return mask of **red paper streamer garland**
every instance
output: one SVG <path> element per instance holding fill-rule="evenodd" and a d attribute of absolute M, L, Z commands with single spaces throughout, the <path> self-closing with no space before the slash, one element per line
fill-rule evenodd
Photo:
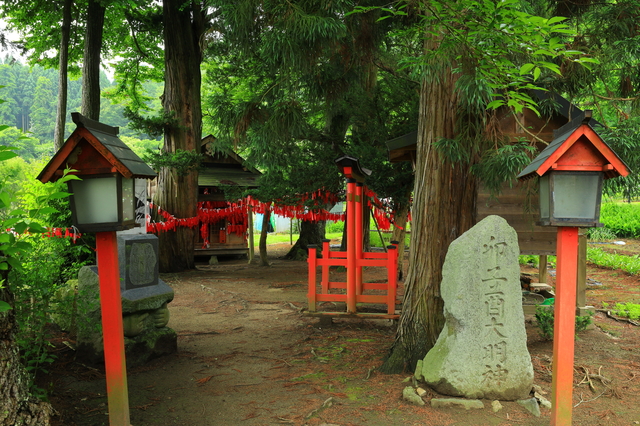
<path fill-rule="evenodd" d="M 197 216 L 190 218 L 177 218 L 161 208 L 150 203 L 150 209 L 157 209 L 158 214 L 163 218 L 164 222 L 151 222 L 148 217 L 147 224 L 147 232 L 152 233 L 174 231 L 179 227 L 198 228 L 203 241 L 208 245 L 209 237 L 209 224 L 227 221 L 226 234 L 245 235 L 248 227 L 247 213 L 250 208 L 253 213 L 263 214 L 268 211 L 283 217 L 312 222 L 325 221 L 343 221 L 347 218 L 345 213 L 332 213 L 320 207 L 329 204 L 335 204 L 340 201 L 337 195 L 322 189 L 311 193 L 303 194 L 298 197 L 265 203 L 251 197 L 247 197 L 232 203 L 223 201 L 222 202 L 206 201 L 198 203 Z M 389 204 L 380 200 L 373 191 L 366 189 L 365 194 L 368 198 L 368 204 L 380 229 L 389 230 L 393 222 L 393 211 Z M 310 202 L 315 207 L 309 208 L 306 204 Z M 296 201 L 295 205 L 286 202 Z"/>

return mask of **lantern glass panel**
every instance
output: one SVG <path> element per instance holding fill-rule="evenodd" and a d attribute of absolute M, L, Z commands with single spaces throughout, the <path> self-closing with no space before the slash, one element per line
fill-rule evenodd
<path fill-rule="evenodd" d="M 119 205 L 117 197 L 117 176 L 106 176 L 108 177 L 92 178 L 86 177 L 81 181 L 74 180 L 70 182 L 74 200 L 77 224 L 113 223 L 118 222 L 118 209 Z"/>
<path fill-rule="evenodd" d="M 545 175 L 539 178 L 539 199 L 540 217 L 542 221 L 549 220 L 550 214 L 550 187 L 549 189 L 550 182 L 549 175 Z"/>
<path fill-rule="evenodd" d="M 127 223 L 135 220 L 135 209 L 136 205 L 135 190 L 135 180 L 131 178 L 122 178 L 122 206 L 123 210 L 122 219 L 123 223 Z"/>
<path fill-rule="evenodd" d="M 595 221 L 599 219 L 600 190 L 601 174 L 597 173 L 555 173 L 553 177 L 553 197 L 554 209 L 553 216 L 558 219 L 591 219 Z"/>

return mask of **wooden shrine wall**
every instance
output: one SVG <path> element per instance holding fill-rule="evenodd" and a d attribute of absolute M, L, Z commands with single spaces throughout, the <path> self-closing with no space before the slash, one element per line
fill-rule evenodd
<path fill-rule="evenodd" d="M 520 183 L 511 188 L 506 184 L 502 192 L 498 197 L 491 197 L 488 190 L 481 188 L 478 193 L 477 206 L 477 222 L 490 215 L 498 215 L 502 217 L 516 230 L 521 254 L 540 255 L 555 255 L 556 249 L 556 239 L 557 227 L 539 226 L 535 224 L 539 219 L 539 212 L 537 204 L 537 194 L 528 194 L 528 187 Z"/>

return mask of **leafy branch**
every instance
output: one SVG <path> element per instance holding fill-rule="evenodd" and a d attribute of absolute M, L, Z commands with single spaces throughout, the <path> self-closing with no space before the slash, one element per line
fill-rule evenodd
<path fill-rule="evenodd" d="M 147 149 L 145 155 L 143 155 L 143 160 L 152 166 L 156 171 L 164 167 L 175 171 L 179 177 L 187 174 L 191 171 L 199 168 L 203 159 L 203 155 L 194 151 L 189 151 L 178 149 L 173 153 L 162 151 L 159 152 Z"/>
<path fill-rule="evenodd" d="M 14 208 L 18 203 L 17 194 L 7 189 L 0 182 L 0 273 L 4 278 L 11 268 L 18 270 L 22 270 L 22 265 L 18 258 L 20 254 L 31 250 L 31 243 L 20 238 L 23 235 L 46 232 L 48 230 L 40 222 L 45 216 L 58 211 L 49 205 L 52 200 L 69 197 L 69 193 L 59 190 L 60 185 L 70 180 L 78 180 L 77 176 L 69 174 L 72 170 L 66 170 L 62 176 L 55 185 L 47 185 L 45 194 L 36 197 L 36 208 L 27 210 L 20 208 Z M 5 161 L 17 156 L 15 147 L 0 146 L 0 161 Z M 0 313 L 11 309 L 10 305 L 5 301 L 0 301 Z M 0 289 L 4 284 L 5 279 L 0 279 Z"/>
<path fill-rule="evenodd" d="M 421 20 L 418 26 L 402 31 L 419 34 L 433 41 L 421 56 L 405 58 L 404 65 L 419 70 L 423 77 L 439 74 L 430 72 L 437 67 L 453 67 L 456 73 L 469 74 L 485 80 L 494 91 L 495 99 L 486 106 L 491 109 L 507 106 L 519 113 L 526 107 L 539 114 L 536 103 L 526 91 L 536 89 L 545 90 L 537 84 L 545 72 L 560 75 L 561 71 L 557 59 L 562 58 L 588 67 L 597 60 L 577 50 L 567 48 L 564 39 L 573 35 L 574 31 L 564 23 L 565 17 L 553 17 L 548 19 L 520 11 L 518 0 L 479 0 L 460 2 L 451 2 L 444 0 L 421 2 L 416 6 L 419 11 Z M 393 3 L 393 7 L 357 7 L 354 12 L 363 13 L 378 9 L 386 14 L 380 19 L 408 15 L 408 2 L 401 1 Z"/>

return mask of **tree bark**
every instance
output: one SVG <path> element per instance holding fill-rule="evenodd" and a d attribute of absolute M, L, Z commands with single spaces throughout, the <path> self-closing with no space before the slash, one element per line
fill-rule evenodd
<path fill-rule="evenodd" d="M 59 87 L 57 108 L 56 121 L 54 136 L 54 147 L 56 152 L 61 148 L 64 143 L 64 135 L 65 131 L 66 115 L 68 92 L 68 82 L 67 75 L 71 21 L 71 9 L 73 4 L 73 0 L 65 0 L 63 7 L 63 19 L 61 27 L 61 40 L 59 52 Z"/>
<path fill-rule="evenodd" d="M 81 112 L 86 117 L 98 121 L 100 117 L 100 67 L 103 32 L 105 13 L 105 7 L 97 0 L 90 0 L 87 12 L 87 20 L 84 44 L 83 64 L 82 75 L 82 101 Z"/>
<path fill-rule="evenodd" d="M 13 309 L 0 314 L 0 426 L 13 426 L 17 425 L 32 426 L 49 426 L 51 417 L 53 410 L 49 403 L 42 402 L 30 396 L 29 391 L 29 380 L 20 359 L 15 338 L 16 323 Z M 5 286 L 0 288 L 0 299 L 13 307 L 14 301 L 13 295 L 6 285 L 7 271 L 3 271 L 0 275 L 0 282 L 4 282 Z"/>
<path fill-rule="evenodd" d="M 456 77 L 449 68 L 444 70 L 436 77 L 423 81 L 421 88 L 421 102 L 416 165 L 411 243 L 403 306 L 394 343 L 380 371 L 391 373 L 414 370 L 418 360 L 422 359 L 435 343 L 444 324 L 443 303 L 440 294 L 441 271 L 449 244 L 472 226 L 475 220 L 476 181 L 471 172 L 471 164 L 452 164 L 436 152 L 433 143 L 441 138 L 453 138 L 456 124 L 457 98 L 455 91 Z"/>
<path fill-rule="evenodd" d="M 317 222 L 301 221 L 300 232 L 299 238 L 289 251 L 284 257 L 290 260 L 305 260 L 308 255 L 308 245 L 313 244 L 320 246 L 325 236 L 325 221 Z"/>
<path fill-rule="evenodd" d="M 407 225 L 410 206 L 409 202 L 405 203 L 396 203 L 395 208 L 395 215 L 394 220 L 395 222 L 392 234 L 391 241 L 398 241 L 398 279 L 403 279 L 403 260 L 405 248 L 406 225 Z"/>
<path fill-rule="evenodd" d="M 263 215 L 261 233 L 259 241 L 259 247 L 260 261 L 259 266 L 271 266 L 268 260 L 267 243 L 268 229 L 270 224 L 271 210 L 266 209 Z"/>
<path fill-rule="evenodd" d="M 166 113 L 173 114 L 174 122 L 168 124 L 165 130 L 163 149 L 167 152 L 174 153 L 179 150 L 200 152 L 202 121 L 200 90 L 201 82 L 200 64 L 202 56 L 200 44 L 203 28 L 201 11 L 195 1 L 185 6 L 183 0 L 163 0 L 165 59 L 165 88 L 163 98 L 163 106 Z M 191 218 L 197 215 L 198 175 L 197 169 L 188 172 L 184 175 L 178 175 L 175 171 L 164 168 L 159 172 L 155 204 L 178 218 Z M 162 272 L 176 272 L 194 268 L 195 229 L 180 225 L 175 232 L 159 233 L 159 247 L 160 251 L 159 266 Z"/>

